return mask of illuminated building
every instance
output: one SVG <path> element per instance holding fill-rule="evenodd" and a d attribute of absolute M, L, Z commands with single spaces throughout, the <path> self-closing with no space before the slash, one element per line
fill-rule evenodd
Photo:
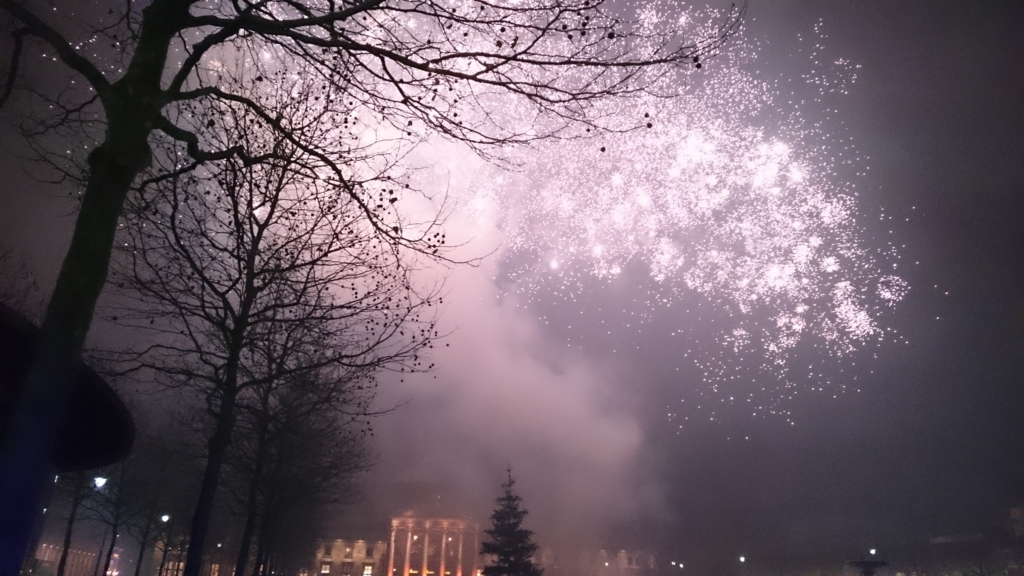
<path fill-rule="evenodd" d="M 488 559 L 480 556 L 480 528 L 476 523 L 452 517 L 421 517 L 410 512 L 392 518 L 387 541 L 364 539 L 339 539 L 320 542 L 314 565 L 300 576 L 479 576 Z M 645 576 L 656 571 L 656 559 L 652 553 L 636 550 L 557 550 L 541 547 L 534 560 L 544 571 L 544 576 Z"/>
<path fill-rule="evenodd" d="M 385 553 L 386 543 L 382 541 L 358 540 L 349 540 L 340 539 L 332 541 L 322 542 L 318 549 L 315 566 L 315 574 L 338 576 L 380 576 L 382 572 L 382 562 Z"/>
<path fill-rule="evenodd" d="M 322 543 L 318 550 L 314 569 L 316 574 L 339 576 L 476 576 L 478 568 L 479 528 L 477 524 L 454 518 L 422 518 L 409 513 L 391 519 L 390 541 L 346 540 L 341 539 Z"/>
<path fill-rule="evenodd" d="M 453 518 L 418 518 L 410 513 L 399 517 L 392 518 L 387 569 L 388 576 L 475 576 L 477 572 L 477 551 L 479 547 L 478 528 L 476 524 Z"/>

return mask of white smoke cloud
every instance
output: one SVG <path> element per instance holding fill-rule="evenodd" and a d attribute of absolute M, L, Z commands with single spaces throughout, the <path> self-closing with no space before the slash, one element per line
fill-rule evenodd
<path fill-rule="evenodd" d="M 638 419 L 615 400 L 623 386 L 591 362 L 545 340 L 537 320 L 516 305 L 515 296 L 501 295 L 493 280 L 499 259 L 495 254 L 478 267 L 457 267 L 448 279 L 441 327 L 451 331 L 432 360 L 439 367 L 435 373 L 395 379 L 384 386 L 386 401 L 408 400 L 407 404 L 377 423 L 381 462 L 375 478 L 379 512 L 395 514 L 399 502 L 410 503 L 410 495 L 399 495 L 413 485 L 421 488 L 414 504 L 426 513 L 456 509 L 469 513 L 484 526 L 509 464 L 530 513 L 528 525 L 543 535 L 569 536 L 575 544 L 593 543 L 610 523 L 631 518 L 657 499 L 658 489 L 641 470 L 644 437 Z M 473 237 L 476 252 L 498 237 L 487 211 L 475 210 L 471 216 L 448 223 L 457 236 Z M 450 501 L 436 507 L 428 500 L 439 496 Z"/>

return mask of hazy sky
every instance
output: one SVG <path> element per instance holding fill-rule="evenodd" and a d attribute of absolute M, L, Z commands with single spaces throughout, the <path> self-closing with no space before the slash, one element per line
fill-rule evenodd
<path fill-rule="evenodd" d="M 709 386 L 670 333 L 691 321 L 678 308 L 645 306 L 646 281 L 634 274 L 596 285 L 577 303 L 508 283 L 502 231 L 494 218 L 455 214 L 450 224 L 484 253 L 499 250 L 479 267 L 455 269 L 450 276 L 442 325 L 453 331 L 436 355 L 437 372 L 401 382 L 386 377 L 382 402 L 406 401 L 405 406 L 376 423 L 379 466 L 366 480 L 367 503 L 352 510 L 372 520 L 409 506 L 469 514 L 485 521 L 507 465 L 512 466 L 541 542 L 646 547 L 720 572 L 741 554 L 765 566 L 813 560 L 836 563 L 875 547 L 894 558 L 918 552 L 932 536 L 983 532 L 1003 522 L 1008 504 L 1024 501 L 1024 268 L 1024 47 L 1024 7 L 1019 2 L 750 0 L 746 33 L 760 42 L 759 70 L 766 77 L 794 78 L 808 70 L 797 39 L 820 28 L 828 54 L 861 66 L 849 95 L 838 101 L 836 114 L 871 170 L 857 185 L 863 246 L 876 251 L 896 242 L 910 294 L 885 321 L 908 342 L 883 344 L 837 378 L 857 378 L 858 393 L 800 394 L 785 404 L 792 417 L 756 417 L 729 410 L 711 421 L 707 411 L 692 408 Z M 45 283 L 51 281 L 68 235 L 70 207 L 23 177 L 9 153 L 0 154 L 0 240 L 21 250 Z M 690 342 L 716 342 L 710 330 L 690 329 Z M 640 328 L 630 324 L 631 314 L 643 312 L 650 320 Z M 603 321 L 607 334 L 591 329 Z M 798 389 L 813 385 L 795 378 Z"/>
<path fill-rule="evenodd" d="M 729 567 L 740 554 L 769 565 L 818 560 L 833 563 L 862 554 L 873 545 L 894 558 L 920 554 L 930 536 L 984 532 L 1004 522 L 1009 503 L 1024 500 L 1024 381 L 1024 300 L 1021 296 L 1024 196 L 1024 13 L 1010 2 L 750 2 L 748 34 L 761 41 L 761 72 L 783 78 L 804 73 L 808 59 L 795 55 L 798 35 L 810 36 L 820 22 L 827 53 L 862 66 L 848 96 L 838 101 L 838 114 L 871 171 L 857 186 L 865 245 L 881 251 L 891 239 L 901 247 L 901 274 L 912 290 L 888 321 L 909 343 L 883 345 L 856 368 L 860 393 L 809 394 L 787 403 L 794 422 L 729 413 L 712 422 L 705 411 L 687 412 L 679 400 L 697 401 L 705 384 L 668 333 L 688 320 L 671 309 L 655 308 L 645 328 L 626 328 L 631 313 L 644 311 L 645 281 L 632 277 L 591 291 L 577 304 L 542 294 L 530 305 L 514 286 L 495 289 L 495 266 L 458 271 L 449 282 L 453 293 L 444 320 L 458 329 L 438 356 L 439 372 L 402 389 L 410 405 L 380 422 L 381 480 L 396 479 L 486 515 L 506 462 L 513 465 L 536 528 L 549 539 L 573 537 L 615 545 L 648 545 L 704 566 Z M 403 490 L 378 489 L 384 507 Z M 587 332 L 604 319 L 612 336 Z M 668 412 L 690 416 L 682 430 Z"/>

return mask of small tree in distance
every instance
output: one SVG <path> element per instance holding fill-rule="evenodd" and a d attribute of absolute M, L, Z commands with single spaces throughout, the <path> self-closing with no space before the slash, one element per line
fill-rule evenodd
<path fill-rule="evenodd" d="M 481 544 L 481 553 L 495 558 L 493 563 L 483 568 L 483 576 L 541 576 L 544 571 L 534 564 L 533 557 L 538 547 L 532 540 L 533 532 L 522 527 L 522 523 L 528 513 L 522 506 L 522 499 L 513 491 L 514 481 L 509 467 L 507 482 L 502 485 L 503 493 L 497 500 L 498 506 L 491 515 L 492 527 L 484 531 L 490 539 Z"/>

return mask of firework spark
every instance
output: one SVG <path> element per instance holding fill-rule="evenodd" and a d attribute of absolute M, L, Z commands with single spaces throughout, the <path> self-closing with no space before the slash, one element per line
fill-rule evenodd
<path fill-rule="evenodd" d="M 748 383 L 741 400 L 752 402 L 754 413 L 786 413 L 783 400 L 792 397 L 807 374 L 796 366 L 797 350 L 805 346 L 821 350 L 835 363 L 850 362 L 854 354 L 894 336 L 883 324 L 885 312 L 906 296 L 908 283 L 882 269 L 886 257 L 865 243 L 854 181 L 867 164 L 824 113 L 811 119 L 808 110 L 824 110 L 826 98 L 846 93 L 857 68 L 840 59 L 824 65 L 820 42 L 813 45 L 810 73 L 794 81 L 816 96 L 800 105 L 785 90 L 794 83 L 763 80 L 757 73 L 757 43 L 738 39 L 708 67 L 667 78 L 659 89 L 679 94 L 671 99 L 646 96 L 601 103 L 596 115 L 607 119 L 607 130 L 581 134 L 577 140 L 544 143 L 514 156 L 528 171 L 510 178 L 487 173 L 467 186 L 470 207 L 494 202 L 502 215 L 507 241 L 507 273 L 513 289 L 533 299 L 582 298 L 596 283 L 616 281 L 628 267 L 639 265 L 648 274 L 656 292 L 646 299 L 649 314 L 697 295 L 714 319 L 716 343 L 696 342 L 687 325 L 674 333 L 704 373 L 709 392 L 736 403 L 738 381 Z M 831 391 L 853 388 L 852 380 L 835 378 Z M 827 378 L 811 367 L 812 390 Z M 768 376 L 772 384 L 749 384 Z"/>
<path fill-rule="evenodd" d="M 507 279 L 530 299 L 579 298 L 595 287 L 622 279 L 628 269 L 643 268 L 654 288 L 641 300 L 646 309 L 639 320 L 617 330 L 634 329 L 661 308 L 698 298 L 704 320 L 675 329 L 683 354 L 702 368 L 709 393 L 758 406 L 753 412 L 786 412 L 780 403 L 797 392 L 806 372 L 813 380 L 828 371 L 797 360 L 800 348 L 816 348 L 840 363 L 893 335 L 884 325 L 883 314 L 906 295 L 908 284 L 883 270 L 883 256 L 864 242 L 854 182 L 867 164 L 836 127 L 826 100 L 846 93 L 858 69 L 845 60 L 824 58 L 820 30 L 814 31 L 807 73 L 795 79 L 766 79 L 757 73 L 759 45 L 753 40 L 738 36 L 700 52 L 689 66 L 651 67 L 631 78 L 640 88 L 567 106 L 556 114 L 543 114 L 537 99 L 475 83 L 448 81 L 442 86 L 412 69 L 409 92 L 395 101 L 431 104 L 425 113 L 373 108 L 355 91 L 344 99 L 362 124 L 350 133 L 363 147 L 380 147 L 393 166 L 410 166 L 409 178 L 431 197 L 433 183 L 441 180 L 463 209 L 497 211 L 505 235 Z M 542 54 L 581 54 L 615 48 L 611 58 L 657 54 L 666 36 L 656 31 L 683 27 L 690 38 L 714 38 L 728 13 L 682 10 L 672 2 L 632 5 L 631 29 L 613 12 L 598 11 L 580 27 L 602 31 L 599 39 L 567 33 L 543 40 Z M 530 28 L 512 16 L 452 36 L 429 21 L 405 20 L 400 10 L 360 33 L 374 34 L 394 28 L 414 40 L 425 33 L 469 55 L 504 43 L 507 26 Z M 616 73 L 588 75 L 586 67 L 526 67 L 519 71 L 538 85 L 585 92 L 588 85 L 619 86 Z M 452 159 L 466 156 L 465 144 L 500 161 L 491 166 L 467 161 L 453 168 Z M 713 323 L 714 342 L 696 341 L 697 324 Z M 430 165 L 449 178 L 418 177 L 414 174 Z M 762 381 L 766 375 L 773 380 L 737 394 L 736 383 Z M 370 75 L 362 85 L 387 90 L 388 81 Z M 445 135 L 467 132 L 477 135 L 454 144 Z M 843 390 L 853 383 L 836 378 L 833 388 Z M 608 44 L 628 31 L 632 41 Z M 502 166 L 527 167 L 521 172 L 502 170 Z M 452 11 L 474 8 L 457 2 Z M 413 201 L 403 196 L 397 210 Z M 500 144 L 489 149 L 476 140 Z M 471 58 L 459 65 L 477 66 Z"/>

